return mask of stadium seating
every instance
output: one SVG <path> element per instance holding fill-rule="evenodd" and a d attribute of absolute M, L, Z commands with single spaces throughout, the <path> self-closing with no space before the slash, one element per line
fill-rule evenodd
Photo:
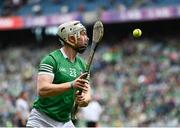
<path fill-rule="evenodd" d="M 80 6 L 83 6 L 84 11 L 92 11 L 97 10 L 100 8 L 102 8 L 106 10 L 112 10 L 116 9 L 119 4 L 123 5 L 128 9 L 138 7 L 138 8 L 145 7 L 167 6 L 173 6 L 179 4 L 180 4 L 180 1 L 178 0 L 170 0 L 172 1 L 166 0 L 149 0 L 145 1 L 139 0 L 138 1 L 132 0 L 76 0 L 75 2 L 72 0 L 38 0 L 38 2 L 33 2 L 30 0 L 25 3 L 21 4 L 20 8 L 19 9 L 18 8 L 16 14 L 12 9 L 12 14 L 15 15 L 20 15 L 24 16 L 29 15 L 34 15 L 33 11 L 33 6 L 35 5 L 39 5 L 41 9 L 41 14 L 46 15 L 57 13 L 63 13 L 60 11 L 63 6 L 65 6 L 68 8 L 68 12 L 70 12 L 79 11 Z M 5 2 L 5 1 L 1 1 L 0 5 L 1 15 L 4 10 Z"/>

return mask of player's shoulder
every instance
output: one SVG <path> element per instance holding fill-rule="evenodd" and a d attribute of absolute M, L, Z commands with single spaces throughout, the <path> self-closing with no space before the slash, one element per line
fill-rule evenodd
<path fill-rule="evenodd" d="M 51 73 L 56 70 L 57 62 L 57 60 L 55 56 L 57 55 L 55 55 L 57 51 L 58 50 L 54 50 L 54 51 L 47 53 L 42 59 L 39 66 L 39 72 L 47 72 Z"/>
<path fill-rule="evenodd" d="M 49 55 L 57 56 L 55 55 L 59 54 L 60 50 L 60 49 L 57 49 L 49 53 Z"/>
<path fill-rule="evenodd" d="M 58 50 L 53 50 L 55 51 L 52 51 L 46 54 L 42 57 L 41 62 L 52 61 L 56 61 L 56 58 Z"/>
<path fill-rule="evenodd" d="M 56 50 L 52 51 L 46 54 L 46 56 L 45 54 L 43 58 L 47 58 L 45 59 L 56 57 L 54 56 L 58 56 L 57 55 L 59 51 L 60 50 Z"/>

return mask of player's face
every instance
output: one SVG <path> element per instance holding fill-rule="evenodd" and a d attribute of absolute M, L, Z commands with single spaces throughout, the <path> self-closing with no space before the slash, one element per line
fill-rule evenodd
<path fill-rule="evenodd" d="M 83 53 L 86 49 L 87 48 L 89 39 L 87 35 L 86 30 L 85 32 L 84 30 L 80 32 L 80 37 L 77 41 L 78 51 L 79 53 Z"/>
<path fill-rule="evenodd" d="M 85 32 L 84 30 L 80 32 L 80 36 L 79 41 L 81 44 L 81 45 L 86 46 L 88 45 L 89 38 L 88 37 L 86 31 Z"/>

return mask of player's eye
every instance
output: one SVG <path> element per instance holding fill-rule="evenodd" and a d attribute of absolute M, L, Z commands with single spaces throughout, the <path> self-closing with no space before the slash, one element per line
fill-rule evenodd
<path fill-rule="evenodd" d="M 82 35 L 87 35 L 86 30 L 85 32 L 84 30 L 79 33 Z"/>

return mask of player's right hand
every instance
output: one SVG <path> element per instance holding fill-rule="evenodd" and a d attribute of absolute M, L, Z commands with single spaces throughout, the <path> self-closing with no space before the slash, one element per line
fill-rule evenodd
<path fill-rule="evenodd" d="M 86 78 L 88 74 L 87 72 L 82 74 L 78 77 L 78 78 L 74 80 L 71 84 L 72 87 L 83 91 L 86 92 L 88 91 L 88 86 L 86 85 L 90 83 L 88 82 L 90 81 L 86 80 Z M 86 83 L 86 84 L 85 85 L 85 83 Z"/>

